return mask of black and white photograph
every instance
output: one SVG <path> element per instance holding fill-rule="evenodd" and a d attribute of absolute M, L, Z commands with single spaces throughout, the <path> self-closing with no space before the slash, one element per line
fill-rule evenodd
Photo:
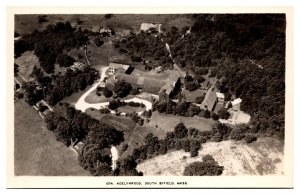
<path fill-rule="evenodd" d="M 197 179 L 253 177 L 257 177 L 267 185 L 270 178 L 283 177 L 291 179 L 290 168 L 291 147 L 286 146 L 293 130 L 287 114 L 287 105 L 291 105 L 287 90 L 292 93 L 287 75 L 291 72 L 293 64 L 287 58 L 288 27 L 290 27 L 289 9 L 275 10 L 236 12 L 207 12 L 199 11 L 163 13 L 142 13 L 130 12 L 122 13 L 109 11 L 78 13 L 58 13 L 40 10 L 21 12 L 11 9 L 13 13 L 11 56 L 11 82 L 13 86 L 12 100 L 12 161 L 12 177 L 49 178 L 61 177 L 102 179 L 104 188 L 126 188 L 130 187 L 145 188 L 182 188 L 198 185 Z M 159 178 L 176 178 L 165 180 Z"/>

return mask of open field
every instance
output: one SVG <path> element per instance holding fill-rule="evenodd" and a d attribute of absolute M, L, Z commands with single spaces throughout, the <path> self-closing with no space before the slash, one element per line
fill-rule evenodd
<path fill-rule="evenodd" d="M 213 125 L 217 122 L 211 119 L 204 119 L 206 118 L 196 116 L 192 117 L 187 117 L 177 116 L 166 114 L 161 114 L 156 111 L 152 113 L 152 116 L 148 125 L 154 127 L 158 126 L 159 127 L 157 128 L 166 133 L 167 132 L 173 131 L 175 126 L 179 123 L 182 122 L 184 123 L 186 127 L 190 128 L 190 127 L 198 129 L 202 131 L 211 130 Z"/>
<path fill-rule="evenodd" d="M 117 31 L 121 31 L 125 29 L 130 29 L 135 32 L 139 31 L 141 23 L 154 23 L 162 23 L 162 29 L 169 29 L 173 26 L 176 26 L 180 31 L 183 26 L 190 26 L 192 23 L 192 15 L 165 14 L 114 14 L 110 19 L 106 19 L 103 14 L 84 14 L 77 15 L 73 14 L 63 15 L 55 14 L 47 15 L 46 19 L 49 21 L 42 24 L 38 23 L 37 15 L 32 15 L 16 15 L 15 30 L 19 33 L 23 34 L 32 32 L 34 29 L 41 30 L 45 28 L 49 24 L 54 24 L 57 22 L 64 22 L 68 21 L 72 24 L 77 24 L 77 21 L 82 21 L 81 25 L 88 26 L 101 26 L 114 29 Z"/>
<path fill-rule="evenodd" d="M 152 175 L 155 176 L 182 176 L 185 167 L 189 164 L 196 161 L 202 161 L 202 157 L 207 154 L 212 155 L 217 162 L 224 167 L 223 176 L 246 175 L 284 175 L 284 165 L 283 144 L 278 140 L 274 138 L 262 138 L 250 144 L 245 144 L 241 142 L 230 141 L 216 142 L 210 142 L 203 144 L 198 156 L 191 158 L 189 153 L 182 151 L 176 151 L 168 153 L 165 155 L 159 156 L 145 161 L 137 166 L 137 170 L 143 172 L 146 177 Z M 184 155 L 188 158 L 183 159 Z"/>
<path fill-rule="evenodd" d="M 42 176 L 86 176 L 91 175 L 79 166 L 76 153 L 56 140 L 53 134 L 47 130 L 42 119 L 33 107 L 29 107 L 23 100 L 15 103 L 15 115 L 14 150 L 14 155 L 15 175 Z"/>
<path fill-rule="evenodd" d="M 33 51 L 27 51 L 23 53 L 19 58 L 15 59 L 15 63 L 19 65 L 19 72 L 20 76 L 26 80 L 28 80 L 30 75 L 31 74 L 34 67 L 34 66 L 39 67 L 40 67 L 39 61 L 37 56 L 35 55 Z"/>

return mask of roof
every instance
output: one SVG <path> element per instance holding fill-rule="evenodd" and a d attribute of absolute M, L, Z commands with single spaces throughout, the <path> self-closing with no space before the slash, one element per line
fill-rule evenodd
<path fill-rule="evenodd" d="M 127 69 L 131 66 L 126 64 L 122 64 L 111 62 L 110 63 L 108 67 L 111 68 L 118 69 L 123 68 L 125 70 L 129 70 Z"/>
<path fill-rule="evenodd" d="M 116 79 L 119 80 L 123 80 L 131 84 L 137 84 L 138 82 L 139 77 L 134 75 L 128 75 L 121 73 L 117 73 L 116 75 Z"/>
<path fill-rule="evenodd" d="M 208 110 L 210 110 L 210 112 L 213 108 L 217 99 L 216 92 L 215 93 L 215 88 L 213 87 L 211 87 L 207 92 L 204 100 L 202 104 L 204 106 L 206 105 Z"/>
<path fill-rule="evenodd" d="M 172 84 L 175 84 L 178 80 L 180 78 L 180 74 L 176 71 L 171 71 L 173 72 L 170 72 L 168 76 L 168 80 L 172 82 Z"/>
<path fill-rule="evenodd" d="M 184 94 L 186 98 L 186 101 L 191 102 L 196 102 L 196 98 L 199 97 L 203 96 L 205 92 L 203 91 L 205 90 L 198 89 L 194 91 L 189 91 L 185 89 L 183 89 L 182 92 L 182 94 Z"/>
<path fill-rule="evenodd" d="M 222 93 L 218 92 L 216 92 L 217 97 L 220 98 L 224 99 L 225 97 L 226 96 Z"/>
<path fill-rule="evenodd" d="M 141 26 L 140 30 L 143 31 L 150 30 L 148 29 L 153 28 L 157 29 L 158 32 L 162 31 L 161 30 L 161 24 L 157 23 L 142 23 Z"/>
<path fill-rule="evenodd" d="M 171 92 L 173 88 L 173 86 L 167 83 L 163 80 L 161 80 L 153 78 L 146 77 L 142 77 L 135 75 L 129 75 L 121 73 L 117 73 L 116 75 L 116 79 L 119 80 L 123 80 L 128 83 L 131 84 L 136 84 L 141 86 L 142 87 L 146 87 L 144 88 L 151 87 L 153 91 L 154 90 L 157 90 L 157 94 L 158 93 L 162 90 L 163 86 L 165 90 L 166 88 L 166 91 L 170 91 Z M 171 86 L 166 86 L 166 85 L 170 85 Z M 148 89 L 144 89 L 146 90 Z"/>
<path fill-rule="evenodd" d="M 236 99 L 232 101 L 231 100 L 232 106 L 233 106 L 241 103 L 242 101 L 242 99 L 240 98 L 238 98 Z"/>
<path fill-rule="evenodd" d="M 251 117 L 250 115 L 242 111 L 239 111 L 231 113 L 231 115 L 229 119 L 233 124 L 234 124 L 248 123 L 250 121 Z"/>

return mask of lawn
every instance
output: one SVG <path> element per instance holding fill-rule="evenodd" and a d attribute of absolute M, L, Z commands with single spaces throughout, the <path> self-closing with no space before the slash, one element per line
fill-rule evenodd
<path fill-rule="evenodd" d="M 207 154 L 211 154 L 220 165 L 225 167 L 222 175 L 229 176 L 264 175 L 284 175 L 284 164 L 283 143 L 274 138 L 261 138 L 250 144 L 246 144 L 242 141 L 238 142 L 234 141 L 210 142 L 203 144 L 197 157 L 190 157 L 190 153 L 184 152 L 183 150 L 170 152 L 165 155 L 158 156 L 143 162 L 137 166 L 137 170 L 143 172 L 145 176 L 182 176 L 184 169 L 187 165 L 196 161 L 202 161 L 202 157 Z"/>
<path fill-rule="evenodd" d="M 110 97 L 112 98 L 107 98 L 103 95 L 100 96 L 96 95 L 96 89 L 90 93 L 85 99 L 85 102 L 92 104 L 107 102 L 111 101 L 114 98 Z"/>
<path fill-rule="evenodd" d="M 160 131 L 164 132 L 166 135 L 166 133 L 174 130 L 174 128 L 178 123 L 183 122 L 188 128 L 192 127 L 200 130 L 203 131 L 211 130 L 213 125 L 217 122 L 211 119 L 207 119 L 200 117 L 196 116 L 192 117 L 187 117 L 177 116 L 173 115 L 161 114 L 156 111 L 154 113 L 153 111 L 149 124 L 146 126 L 150 126 L 155 128 Z"/>
<path fill-rule="evenodd" d="M 37 56 L 35 55 L 33 51 L 25 51 L 21 56 L 16 59 L 15 58 L 15 62 L 18 66 L 19 64 L 19 73 L 23 79 L 28 80 L 30 75 L 31 74 L 34 67 L 34 66 L 39 67 L 40 67 L 39 61 Z"/>
<path fill-rule="evenodd" d="M 120 106 L 117 110 L 121 112 L 129 113 L 140 112 L 144 110 L 145 110 L 145 108 L 139 107 L 125 106 L 121 107 Z"/>
<path fill-rule="evenodd" d="M 86 114 L 95 119 L 100 121 L 105 115 L 105 114 L 100 113 L 99 110 L 97 110 L 89 108 L 89 109 L 86 110 L 85 113 Z"/>
<path fill-rule="evenodd" d="M 66 147 L 61 143 L 57 141 L 52 133 L 46 129 L 45 125 L 41 117 L 33 107 L 29 107 L 23 100 L 15 103 L 15 110 L 14 151 L 14 155 L 15 175 L 40 176 L 86 176 L 91 175 L 79 165 L 76 153 L 70 149 Z"/>

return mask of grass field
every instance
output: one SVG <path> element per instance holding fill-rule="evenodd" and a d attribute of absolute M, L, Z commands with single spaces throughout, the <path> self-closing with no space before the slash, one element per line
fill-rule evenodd
<path fill-rule="evenodd" d="M 40 67 L 39 61 L 37 56 L 35 55 L 33 51 L 27 51 L 23 53 L 19 58 L 15 59 L 15 63 L 19 65 L 19 74 L 26 80 L 28 80 L 30 75 L 31 74 L 34 67 L 34 66 L 39 67 Z"/>
<path fill-rule="evenodd" d="M 117 110 L 121 112 L 129 113 L 140 112 L 144 110 L 145 110 L 145 108 L 139 107 L 125 106 L 121 107 L 120 106 Z"/>
<path fill-rule="evenodd" d="M 152 116 L 150 121 L 148 125 L 154 127 L 158 126 L 157 129 L 165 133 L 168 132 L 173 131 L 175 126 L 179 123 L 182 122 L 184 123 L 186 127 L 190 128 L 190 127 L 198 129 L 202 131 L 211 130 L 213 125 L 217 122 L 211 119 L 204 119 L 206 118 L 196 116 L 192 117 L 186 117 L 170 115 L 165 114 L 161 114 L 156 111 L 152 113 Z"/>
<path fill-rule="evenodd" d="M 15 175 L 42 176 L 86 176 L 91 175 L 78 164 L 77 154 L 70 149 L 66 147 L 61 143 L 57 141 L 52 133 L 46 129 L 42 119 L 34 108 L 28 106 L 23 100 L 15 103 L 15 115 L 14 150 L 14 163 Z"/>
<path fill-rule="evenodd" d="M 137 166 L 137 170 L 143 172 L 145 176 L 182 176 L 185 167 L 189 164 L 196 161 L 202 161 L 202 157 L 207 154 L 211 154 L 220 165 L 225 167 L 222 175 L 226 176 L 243 175 L 284 175 L 284 164 L 283 145 L 279 140 L 272 138 L 262 138 L 250 144 L 246 144 L 242 142 L 229 141 L 217 142 L 210 142 L 203 144 L 197 157 L 190 157 L 190 154 L 183 151 L 176 151 L 168 153 L 165 155 L 155 157 L 145 161 Z M 186 155 L 186 159 L 182 158 Z"/>

